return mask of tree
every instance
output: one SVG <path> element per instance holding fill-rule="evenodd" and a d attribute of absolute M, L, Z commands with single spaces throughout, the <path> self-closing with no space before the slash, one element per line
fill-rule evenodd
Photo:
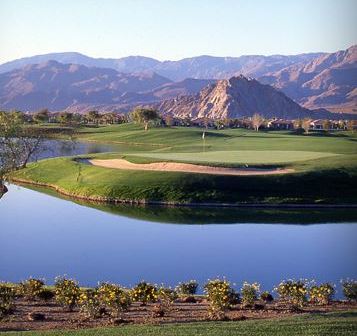
<path fill-rule="evenodd" d="M 90 122 L 98 124 L 98 123 L 100 116 L 98 111 L 94 110 L 90 111 L 85 114 L 85 116 L 89 123 Z"/>
<path fill-rule="evenodd" d="M 164 119 L 165 125 L 169 127 L 173 126 L 174 121 L 172 115 L 169 114 L 165 116 Z"/>
<path fill-rule="evenodd" d="M 304 130 L 307 134 L 308 133 L 311 125 L 311 119 L 307 118 L 304 118 L 302 121 L 301 126 Z"/>
<path fill-rule="evenodd" d="M 49 118 L 49 113 L 48 109 L 43 109 L 37 112 L 33 115 L 33 120 L 37 123 L 41 123 L 48 122 Z"/>
<path fill-rule="evenodd" d="M 73 120 L 73 114 L 68 112 L 63 112 L 59 114 L 57 118 L 58 122 L 60 122 L 62 124 L 67 124 L 65 125 L 71 124 L 71 123 Z"/>
<path fill-rule="evenodd" d="M 322 125 L 324 130 L 326 131 L 330 130 L 331 126 L 331 122 L 330 121 L 326 119 L 327 120 L 323 120 Z"/>
<path fill-rule="evenodd" d="M 21 168 L 25 168 L 31 157 L 41 150 L 41 148 L 44 138 L 42 131 L 38 129 L 27 127 L 24 125 L 24 121 L 19 114 L 15 113 L 0 112 L 0 180 L 3 180 L 4 176 L 9 172 Z"/>
<path fill-rule="evenodd" d="M 160 117 L 157 110 L 148 108 L 136 108 L 135 110 L 130 113 L 131 117 L 133 121 L 140 124 L 144 124 L 144 128 L 146 132 L 148 129 L 148 125 L 156 120 Z"/>
<path fill-rule="evenodd" d="M 356 129 L 357 125 L 357 121 L 355 120 L 350 120 L 346 122 L 346 130 L 350 131 L 354 131 Z"/>
<path fill-rule="evenodd" d="M 264 119 L 260 114 L 256 113 L 252 116 L 252 125 L 255 130 L 258 131 L 260 127 L 264 122 Z"/>

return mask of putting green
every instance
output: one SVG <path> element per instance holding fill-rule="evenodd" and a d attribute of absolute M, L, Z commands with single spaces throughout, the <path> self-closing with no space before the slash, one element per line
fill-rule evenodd
<path fill-rule="evenodd" d="M 307 160 L 317 159 L 341 155 L 339 154 L 318 152 L 302 151 L 208 151 L 210 152 L 186 153 L 157 153 L 159 152 L 149 153 L 131 154 L 129 155 L 157 159 L 171 161 L 204 162 L 242 164 L 279 164 Z"/>

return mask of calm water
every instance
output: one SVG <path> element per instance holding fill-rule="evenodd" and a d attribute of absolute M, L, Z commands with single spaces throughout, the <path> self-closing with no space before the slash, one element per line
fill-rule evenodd
<path fill-rule="evenodd" d="M 19 281 L 31 276 L 44 277 L 51 283 L 55 276 L 66 274 L 77 279 L 84 285 L 95 285 L 98 280 L 117 282 L 129 286 L 143 279 L 154 282 L 174 285 L 181 280 L 196 279 L 202 283 L 215 276 L 224 276 L 239 284 L 244 280 L 261 282 L 264 289 L 270 289 L 281 280 L 287 278 L 314 278 L 319 281 L 332 281 L 337 283 L 341 278 L 357 278 L 356 256 L 357 252 L 357 212 L 350 210 L 304 210 L 202 209 L 117 206 L 78 203 L 56 196 L 53 192 L 42 189 L 36 190 L 10 185 L 9 190 L 0 200 L 0 280 Z M 87 152 L 87 147 L 79 153 Z"/>

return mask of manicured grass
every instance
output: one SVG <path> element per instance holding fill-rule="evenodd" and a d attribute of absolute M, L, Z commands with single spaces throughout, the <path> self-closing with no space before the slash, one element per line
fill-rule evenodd
<path fill-rule="evenodd" d="M 30 164 L 26 169 L 16 172 L 12 175 L 18 179 L 52 185 L 71 195 L 106 200 L 131 200 L 143 202 L 150 201 L 172 203 L 314 203 L 338 204 L 343 203 L 357 203 L 357 139 L 355 133 L 338 133 L 328 136 L 302 136 L 289 134 L 285 132 L 257 132 L 239 129 L 218 131 L 210 130 L 206 133 L 205 148 L 202 147 L 202 129 L 194 128 L 154 128 L 146 132 L 140 126 L 128 124 L 86 129 L 81 130 L 80 139 L 130 144 L 138 143 L 132 151 L 128 145 L 124 153 L 98 154 L 89 156 L 100 158 L 124 158 L 133 162 L 141 163 L 166 160 L 229 166 L 242 166 L 246 164 L 257 166 L 275 165 L 294 169 L 295 173 L 283 175 L 249 176 L 225 176 L 185 173 L 123 170 L 98 167 L 77 162 L 70 158 L 57 158 Z"/>
<path fill-rule="evenodd" d="M 296 151 L 251 151 L 248 150 L 244 151 L 213 151 L 197 153 L 165 153 L 159 152 L 134 154 L 141 157 L 146 157 L 158 159 L 162 159 L 164 161 L 182 161 L 193 162 L 216 163 L 250 164 L 280 164 L 306 160 L 318 159 L 327 157 L 338 156 L 342 154 L 339 154 L 318 152 Z"/>
<path fill-rule="evenodd" d="M 0 333 L 0 335 L 22 335 L 31 336 L 40 335 L 57 336 L 61 335 L 66 336 L 113 336 L 111 335 L 126 336 L 138 335 L 145 336 L 204 336 L 231 336 L 235 335 L 240 336 L 265 336 L 269 335 L 273 336 L 332 336 L 336 335 L 352 336 L 357 334 L 357 313 L 353 311 L 351 312 L 337 312 L 325 314 L 309 314 L 297 317 L 271 320 L 251 320 L 235 322 L 212 322 L 179 324 L 157 325 L 131 325 L 118 327 L 94 329 L 87 329 L 68 331 L 52 331 L 42 332 L 38 331 L 26 332 L 12 332 Z"/>

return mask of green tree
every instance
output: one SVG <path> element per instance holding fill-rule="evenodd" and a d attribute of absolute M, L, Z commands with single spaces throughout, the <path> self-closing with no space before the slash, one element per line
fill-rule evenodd
<path fill-rule="evenodd" d="M 98 124 L 100 117 L 100 115 L 98 111 L 94 110 L 90 111 L 85 114 L 85 116 L 88 121 L 88 122 L 92 122 L 93 123 Z"/>
<path fill-rule="evenodd" d="M 33 115 L 33 120 L 37 123 L 41 123 L 48 122 L 49 118 L 49 113 L 48 109 L 43 109 L 37 112 Z"/>
<path fill-rule="evenodd" d="M 134 122 L 141 124 L 145 125 L 144 126 L 145 131 L 149 130 L 148 129 L 149 123 L 152 123 L 159 119 L 160 117 L 157 110 L 148 108 L 136 108 L 135 110 L 131 112 L 131 117 Z"/>
<path fill-rule="evenodd" d="M 73 120 L 73 114 L 69 112 L 63 112 L 58 115 L 57 119 L 59 123 L 68 125 L 69 123 L 70 125 Z"/>

